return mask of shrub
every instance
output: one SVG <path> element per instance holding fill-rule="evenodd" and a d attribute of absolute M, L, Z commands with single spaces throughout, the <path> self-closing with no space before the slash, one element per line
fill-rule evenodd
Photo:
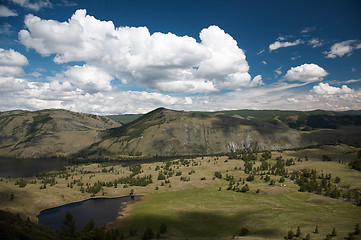
<path fill-rule="evenodd" d="M 167 225 L 163 223 L 162 223 L 160 227 L 160 231 L 158 231 L 162 234 L 166 233 L 167 231 Z"/>
<path fill-rule="evenodd" d="M 242 227 L 239 232 L 238 235 L 239 236 L 245 236 L 249 234 L 249 231 L 247 227 Z"/>
<path fill-rule="evenodd" d="M 252 175 L 249 175 L 246 179 L 246 181 L 253 181 L 254 179 L 254 175 L 250 174 Z"/>

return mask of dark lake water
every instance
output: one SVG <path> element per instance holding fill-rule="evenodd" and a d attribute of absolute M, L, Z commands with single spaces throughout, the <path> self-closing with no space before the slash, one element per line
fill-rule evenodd
<path fill-rule="evenodd" d="M 26 177 L 33 176 L 41 172 L 52 170 L 67 165 L 66 161 L 59 159 L 48 159 L 44 158 L 34 159 L 16 159 L 0 158 L 0 177 Z"/>
<path fill-rule="evenodd" d="M 88 222 L 92 219 L 94 220 L 96 226 L 103 226 L 107 223 L 115 220 L 119 215 L 119 211 L 121 210 L 122 202 L 131 203 L 135 201 L 142 196 L 137 195 L 132 198 L 130 196 L 126 196 L 117 198 L 102 198 L 90 199 L 79 202 L 72 203 L 61 206 L 55 208 L 42 211 L 37 217 L 40 223 L 51 227 L 56 230 L 61 231 L 62 222 L 63 222 L 65 214 L 68 210 L 73 215 L 76 225 L 78 231 L 83 229 Z"/>

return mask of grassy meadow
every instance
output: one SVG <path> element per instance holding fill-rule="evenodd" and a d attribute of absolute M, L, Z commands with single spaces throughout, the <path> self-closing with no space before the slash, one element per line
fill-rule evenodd
<path fill-rule="evenodd" d="M 167 224 L 167 232 L 160 236 L 164 239 L 207 239 L 211 238 L 224 239 L 283 239 L 291 229 L 295 233 L 300 226 L 301 236 L 293 239 L 304 239 L 309 232 L 311 239 L 324 239 L 335 228 L 338 234 L 331 239 L 345 239 L 349 232 L 353 232 L 356 224 L 361 224 L 361 208 L 352 203 L 361 186 L 361 172 L 349 168 L 347 162 L 355 159 L 358 149 L 344 145 L 337 145 L 294 151 L 272 152 L 272 157 L 264 161 L 269 165 L 267 170 L 256 171 L 262 164 L 261 160 L 262 153 L 258 153 L 250 172 L 246 173 L 245 163 L 249 160 L 231 159 L 227 156 L 207 156 L 189 159 L 182 159 L 166 162 L 142 164 L 140 168 L 124 167 L 118 164 L 88 164 L 71 166 L 35 177 L 25 178 L 0 178 L 0 210 L 18 213 L 37 222 L 36 216 L 41 210 L 92 197 L 114 197 L 128 195 L 133 190 L 135 194 L 144 195 L 140 201 L 127 207 L 124 214 L 107 227 L 116 228 L 128 239 L 142 239 L 144 230 L 149 227 L 157 234 L 162 223 Z M 301 174 L 306 169 L 315 169 L 319 178 L 323 174 L 332 174 L 327 181 L 330 189 L 339 190 L 339 197 L 332 197 L 305 191 L 301 193 L 295 179 L 291 180 L 291 174 L 295 172 Z M 285 160 L 292 158 L 292 164 L 285 166 L 286 176 L 280 184 L 281 175 L 273 173 L 270 169 L 277 163 L 276 158 L 281 156 Z M 142 176 L 150 176 L 152 181 L 145 186 L 135 186 L 131 183 L 119 183 L 131 175 L 133 179 L 138 178 L 140 185 L 144 183 Z M 238 236 L 241 228 L 247 228 L 249 232 L 246 236 Z M 332 161 L 322 161 L 323 155 L 328 155 Z M 248 191 L 243 192 L 239 190 L 247 185 Z M 255 178 L 251 181 L 246 180 L 251 174 Z M 223 177 L 216 177 L 215 172 L 219 172 Z M 319 233 L 313 233 L 317 224 Z M 351 199 L 347 199 L 346 194 L 352 194 Z M 96 188 L 101 182 L 104 186 Z M 341 180 L 335 183 L 337 176 Z M 227 190 L 232 182 L 232 188 Z M 134 234 L 128 234 L 132 230 Z"/>

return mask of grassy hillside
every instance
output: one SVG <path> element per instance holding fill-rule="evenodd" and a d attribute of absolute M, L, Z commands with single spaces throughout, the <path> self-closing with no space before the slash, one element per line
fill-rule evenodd
<path fill-rule="evenodd" d="M 122 158 L 132 156 L 152 157 L 158 155 L 169 156 L 215 154 L 235 151 L 239 149 L 272 150 L 306 147 L 321 144 L 344 143 L 360 147 L 361 141 L 361 116 L 354 113 L 350 114 L 319 110 L 306 112 L 298 111 L 258 110 L 245 110 L 223 111 L 211 113 L 176 111 L 160 108 L 143 115 L 127 115 L 129 122 L 122 126 L 120 122 L 101 116 L 71 112 L 64 110 L 46 110 L 31 112 L 18 110 L 0 113 L 0 156 L 7 157 L 52 157 L 57 156 L 91 158 Z"/>
<path fill-rule="evenodd" d="M 98 137 L 100 131 L 108 128 L 120 126 L 120 123 L 102 116 L 72 112 L 64 110 L 51 109 L 32 112 L 24 111 L 18 111 L 4 112 L 0 114 L 0 156 L 13 157 L 34 157 L 57 156 L 64 156 L 78 151 L 83 148 L 92 144 Z"/>
<path fill-rule="evenodd" d="M 279 114 L 278 111 L 255 111 L 262 120 L 256 120 L 228 114 L 206 114 L 195 112 L 175 111 L 163 108 L 159 108 L 138 118 L 134 121 L 118 128 L 113 128 L 105 132 L 103 139 L 89 149 L 88 153 L 94 157 L 104 156 L 117 158 L 126 155 L 139 155 L 147 156 L 164 155 L 168 156 L 187 155 L 218 154 L 233 151 L 240 149 L 269 150 L 286 149 L 304 147 L 321 144 L 337 143 L 341 142 L 358 146 L 361 142 L 361 127 L 358 123 L 360 116 L 334 116 L 332 112 L 327 115 L 317 115 L 325 112 L 313 112 L 307 115 L 301 111 L 298 117 L 290 114 L 295 112 L 289 112 L 279 111 L 283 113 L 268 120 L 264 118 L 270 114 Z"/>
<path fill-rule="evenodd" d="M 243 118 L 246 119 L 251 119 L 260 121 L 269 122 L 274 124 L 283 123 L 292 128 L 299 130 L 308 130 L 316 128 L 328 128 L 335 129 L 345 125 L 361 125 L 361 115 L 359 111 L 340 112 L 326 111 L 322 110 L 304 111 L 293 111 L 271 110 L 231 110 L 229 111 L 205 112 L 201 112 L 202 114 L 211 115 L 223 115 Z"/>

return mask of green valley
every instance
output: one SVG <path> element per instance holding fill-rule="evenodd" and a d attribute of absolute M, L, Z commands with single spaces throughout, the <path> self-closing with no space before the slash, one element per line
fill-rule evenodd
<path fill-rule="evenodd" d="M 243 239 L 280 239 L 287 236 L 289 231 L 296 233 L 298 226 L 302 232 L 301 236 L 292 239 L 304 239 L 308 233 L 314 239 L 323 239 L 332 232 L 334 226 L 338 234 L 331 239 L 343 239 L 353 232 L 355 225 L 360 223 L 361 210 L 360 181 L 361 173 L 348 167 L 348 162 L 357 158 L 359 149 L 343 145 L 326 145 L 321 147 L 295 150 L 253 153 L 249 152 L 238 152 L 224 156 L 208 156 L 192 158 L 182 158 L 164 162 L 147 163 L 126 167 L 116 163 L 90 164 L 75 165 L 29 178 L 1 178 L 0 183 L 1 210 L 20 214 L 24 219 L 28 217 L 36 223 L 36 214 L 41 210 L 92 197 L 114 197 L 128 195 L 132 192 L 144 195 L 140 201 L 127 207 L 125 214 L 107 225 L 107 229 L 113 229 L 127 239 L 142 239 L 147 228 L 151 228 L 155 236 L 164 222 L 168 230 L 159 236 L 164 239 L 228 239 L 232 238 Z M 301 190 L 300 181 L 305 178 L 307 171 L 314 171 L 320 192 L 308 190 Z M 336 188 L 338 196 L 331 195 Z M 25 182 L 24 186 L 19 186 L 20 180 Z M 145 181 L 147 176 L 151 176 L 149 182 Z M 243 228 L 247 229 L 247 233 L 241 233 Z M 327 161 L 323 159 L 324 154 L 328 156 Z M 318 233 L 313 233 L 317 225 Z M 246 185 L 248 190 L 242 190 Z M 78 239 L 82 236 L 79 232 Z M 322 186 L 324 180 L 326 185 Z"/>
<path fill-rule="evenodd" d="M 91 239 L 315 239 L 358 239 L 357 224 L 361 224 L 361 184 L 360 115 L 356 114 L 319 111 L 308 112 L 286 111 L 252 111 L 246 110 L 212 113 L 186 112 L 160 108 L 141 116 L 126 125 L 106 117 L 54 109 L 33 112 L 19 111 L 4 112 L 0 114 L 0 152 L 3 157 L 18 159 L 47 157 L 47 162 L 60 158 L 68 162 L 66 166 L 27 177 L 0 177 L 0 206 L 1 213 L 0 226 L 8 235 L 10 239 L 26 236 L 30 239 L 46 238 Z M 42 210 L 92 198 L 110 198 L 133 195 L 143 195 L 136 203 L 124 205 L 117 219 L 102 227 L 87 224 L 87 229 L 52 234 L 53 229 L 40 226 L 36 217 Z M 6 218 L 13 219 L 13 227 L 8 228 Z"/>

